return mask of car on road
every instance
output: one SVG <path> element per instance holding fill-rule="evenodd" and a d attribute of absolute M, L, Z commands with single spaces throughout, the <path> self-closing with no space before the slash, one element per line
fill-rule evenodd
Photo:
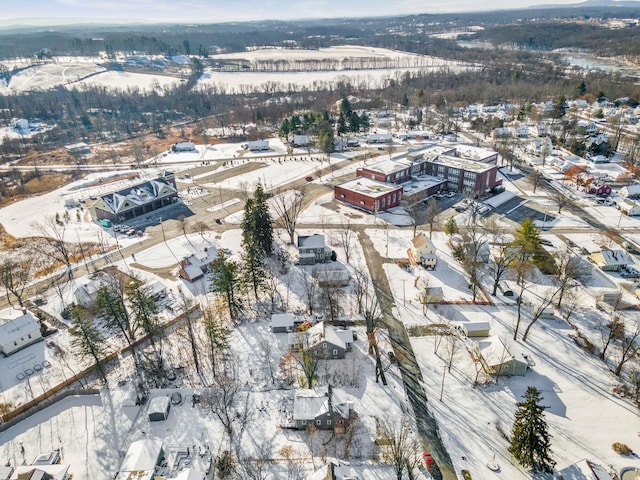
<path fill-rule="evenodd" d="M 446 192 L 445 196 L 449 198 L 451 198 L 455 196 L 456 194 L 456 192 Z"/>
<path fill-rule="evenodd" d="M 215 222 L 216 224 L 221 225 L 222 223 L 221 219 L 217 218 L 216 217 Z"/>
<path fill-rule="evenodd" d="M 546 239 L 540 239 L 540 244 L 546 246 L 550 246 L 550 247 L 554 246 L 553 243 Z"/>
<path fill-rule="evenodd" d="M 313 181 L 313 176 L 306 176 L 305 179 L 307 181 Z"/>

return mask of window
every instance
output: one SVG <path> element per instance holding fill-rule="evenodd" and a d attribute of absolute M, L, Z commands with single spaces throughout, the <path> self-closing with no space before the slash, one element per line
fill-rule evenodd
<path fill-rule="evenodd" d="M 32 338 L 30 333 L 29 335 L 28 333 L 28 338 L 31 339 Z"/>
<path fill-rule="evenodd" d="M 386 204 L 386 200 L 383 196 L 382 203 L 382 208 L 385 208 Z"/>
<path fill-rule="evenodd" d="M 327 419 L 327 425 L 331 425 L 332 423 L 333 422 L 329 419 L 328 421 Z"/>
<path fill-rule="evenodd" d="M 317 419 L 316 421 L 316 425 L 321 425 L 322 421 L 321 423 L 321 419 Z"/>
<path fill-rule="evenodd" d="M 306 425 L 307 424 L 307 420 L 302 420 L 301 423 L 302 425 Z"/>
<path fill-rule="evenodd" d="M 338 355 L 338 350 L 336 349 L 333 350 L 333 355 L 336 356 Z"/>
<path fill-rule="evenodd" d="M 341 194 L 341 198 L 345 198 L 345 195 L 343 194 Z"/>
<path fill-rule="evenodd" d="M 14 341 L 14 346 L 17 346 L 17 341 Z"/>
<path fill-rule="evenodd" d="M 372 181 L 373 180 L 375 180 L 375 176 L 373 173 L 371 176 Z"/>

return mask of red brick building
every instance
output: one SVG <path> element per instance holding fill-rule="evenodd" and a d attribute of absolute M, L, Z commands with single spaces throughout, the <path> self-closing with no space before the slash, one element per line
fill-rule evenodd
<path fill-rule="evenodd" d="M 452 191 L 483 194 L 488 192 L 496 186 L 501 184 L 501 180 L 497 179 L 498 165 L 455 157 L 442 155 L 438 157 L 427 159 L 426 166 L 427 174 L 445 179 L 447 189 Z"/>
<path fill-rule="evenodd" d="M 344 182 L 334 187 L 334 198 L 339 201 L 369 212 L 375 213 L 395 207 L 399 205 L 403 194 L 403 187 L 389 183 L 385 183 L 365 177 L 357 177 L 357 178 Z"/>

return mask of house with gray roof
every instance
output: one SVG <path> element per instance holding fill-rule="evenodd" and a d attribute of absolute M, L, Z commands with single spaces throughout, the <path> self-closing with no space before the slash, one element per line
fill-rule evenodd
<path fill-rule="evenodd" d="M 347 400 L 345 393 L 338 389 L 334 389 L 330 385 L 321 387 L 313 389 L 304 389 L 296 391 L 293 406 L 293 420 L 296 429 L 303 430 L 308 428 L 313 425 L 316 429 L 323 430 L 330 430 L 343 429 L 348 422 L 353 412 L 353 402 Z"/>
<path fill-rule="evenodd" d="M 302 265 L 314 265 L 317 263 L 325 263 L 331 260 L 331 248 L 325 245 L 325 237 L 321 233 L 308 236 L 298 236 L 297 243 L 299 258 L 299 263 Z"/>
<path fill-rule="evenodd" d="M 353 330 L 342 329 L 329 325 L 324 322 L 320 322 L 303 332 L 288 333 L 288 344 L 291 349 L 295 350 L 303 348 L 313 351 L 319 358 L 328 359 L 341 359 L 345 358 L 346 353 L 352 350 L 354 339 Z"/>

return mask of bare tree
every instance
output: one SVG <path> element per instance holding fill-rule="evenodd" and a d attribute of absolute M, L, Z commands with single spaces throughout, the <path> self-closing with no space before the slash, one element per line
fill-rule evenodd
<path fill-rule="evenodd" d="M 376 383 L 381 380 L 384 386 L 387 382 L 376 337 L 376 332 L 381 319 L 382 314 L 373 282 L 367 284 L 364 294 L 361 299 L 360 310 L 365 320 L 368 343 L 368 355 L 374 355 L 375 361 Z"/>
<path fill-rule="evenodd" d="M 276 220 L 276 225 L 285 230 L 288 234 L 290 239 L 289 243 L 294 245 L 295 239 L 295 232 L 299 216 L 303 210 L 305 192 L 303 188 L 299 191 L 295 190 L 278 190 L 273 194 L 271 205 L 275 214 Z"/>
<path fill-rule="evenodd" d="M 563 208 L 571 203 L 571 199 L 567 196 L 561 191 L 556 189 L 552 194 L 552 198 L 553 202 L 557 205 L 558 209 L 558 214 L 560 214 L 562 209 Z"/>
<path fill-rule="evenodd" d="M 533 193 L 535 193 L 537 188 L 540 184 L 542 179 L 542 175 L 538 170 L 532 169 L 527 177 L 532 187 Z"/>
<path fill-rule="evenodd" d="M 383 439 L 382 451 L 382 456 L 384 461 L 393 467 L 397 480 L 402 480 L 404 469 L 411 471 L 416 465 L 416 453 L 421 450 L 419 441 L 414 434 L 415 429 L 411 422 L 411 414 L 403 409 L 403 411 L 399 419 L 394 416 L 385 418 L 376 418 L 376 422 L 377 436 Z"/>
<path fill-rule="evenodd" d="M 302 282 L 303 287 L 309 315 L 313 315 L 316 298 L 319 288 L 317 279 L 313 275 L 305 271 L 301 272 L 303 281 Z"/>
<path fill-rule="evenodd" d="M 244 475 L 243 478 L 247 480 L 266 480 L 271 476 L 270 467 L 273 449 L 273 443 L 274 439 L 265 437 L 259 440 L 259 444 L 257 447 L 257 455 L 252 457 L 242 459 L 238 463 L 240 469 Z"/>
<path fill-rule="evenodd" d="M 205 239 L 204 238 L 204 233 L 210 230 L 208 224 L 202 221 L 196 221 L 196 222 L 192 224 L 190 230 L 191 232 L 200 234 L 201 238 Z"/>
<path fill-rule="evenodd" d="M 6 257 L 0 262 L 0 283 L 5 289 L 6 298 L 9 305 L 13 306 L 11 295 L 13 295 L 17 301 L 19 306 L 23 307 L 23 293 L 29 281 L 31 274 L 30 262 Z"/>
<path fill-rule="evenodd" d="M 219 361 L 223 356 L 229 347 L 228 333 L 226 328 L 222 324 L 220 319 L 223 318 L 222 312 L 223 307 L 217 302 L 203 309 L 202 322 L 203 320 L 204 331 L 212 375 L 215 377 L 218 372 L 218 365 Z"/>
<path fill-rule="evenodd" d="M 637 357 L 640 350 L 640 344 L 638 341 L 640 337 L 640 322 L 636 320 L 625 324 L 625 334 L 619 343 L 617 351 L 617 363 L 613 373 L 617 376 L 620 376 L 624 365 L 630 360 Z"/>
<path fill-rule="evenodd" d="M 437 204 L 436 199 L 432 198 L 427 202 L 427 206 L 424 212 L 424 224 L 429 226 L 429 237 L 431 240 L 434 227 L 439 223 L 439 217 L 440 211 Z M 414 229 L 414 238 L 415 236 L 415 227 Z"/>
<path fill-rule="evenodd" d="M 480 217 L 479 211 L 480 205 L 474 201 L 469 208 L 469 215 L 465 222 L 465 229 L 463 235 L 465 252 L 462 261 L 462 265 L 469 277 L 469 282 L 473 297 L 472 301 L 476 302 L 478 290 L 481 286 L 479 275 L 479 267 L 482 263 L 481 256 L 482 249 L 486 244 L 486 238 L 484 234 L 482 226 L 479 221 Z"/>
<path fill-rule="evenodd" d="M 543 317 L 544 314 L 554 302 L 558 295 L 559 289 L 556 288 L 549 291 L 543 296 L 541 301 L 534 310 L 533 316 L 531 320 L 525 329 L 522 336 L 522 341 L 525 342 L 527 341 L 528 335 L 531 329 L 538 320 Z"/>
<path fill-rule="evenodd" d="M 67 273 L 70 280 L 73 278 L 73 272 L 71 267 L 72 251 L 70 245 L 65 239 L 65 225 L 56 221 L 55 218 L 48 218 L 41 224 L 36 225 L 37 230 L 41 233 L 50 249 L 49 250 L 50 255 L 56 260 L 64 264 L 67 268 Z"/>
<path fill-rule="evenodd" d="M 554 283 L 558 290 L 556 298 L 556 308 L 561 308 L 564 299 L 565 293 L 578 285 L 578 280 L 588 274 L 589 270 L 580 257 L 574 254 L 569 250 L 565 250 L 554 255 L 555 265 L 556 272 L 554 276 Z"/>
<path fill-rule="evenodd" d="M 625 334 L 625 324 L 620 313 L 618 311 L 612 310 L 609 318 L 602 322 L 599 329 L 601 335 L 602 345 L 599 356 L 602 360 L 606 360 L 606 355 L 609 348 L 614 343 L 623 339 Z"/>
<path fill-rule="evenodd" d="M 341 227 L 337 230 L 338 238 L 338 245 L 343 248 L 345 255 L 345 260 L 347 264 L 350 264 L 351 253 L 355 239 L 355 233 L 349 220 L 341 220 Z"/>

